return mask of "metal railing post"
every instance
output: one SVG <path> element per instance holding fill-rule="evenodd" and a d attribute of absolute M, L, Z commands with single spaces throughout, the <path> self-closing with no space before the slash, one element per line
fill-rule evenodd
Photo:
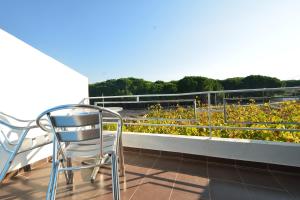
<path fill-rule="evenodd" d="M 210 94 L 208 91 L 207 95 L 208 105 L 207 104 L 208 108 L 207 107 L 208 111 L 208 117 L 209 131 L 209 137 L 211 138 L 212 137 L 212 133 L 211 120 L 211 108 L 210 110 L 211 102 Z"/>
<path fill-rule="evenodd" d="M 197 119 L 197 113 L 196 108 L 197 110 L 197 103 L 195 98 L 193 103 L 194 107 L 194 118 Z"/>
<path fill-rule="evenodd" d="M 214 105 L 217 106 L 217 93 L 215 93 L 215 94 L 214 98 L 215 97 L 214 101 Z"/>
<path fill-rule="evenodd" d="M 103 92 L 102 95 L 102 105 L 104 108 L 104 103 Z"/>
<path fill-rule="evenodd" d="M 226 104 L 225 94 L 224 92 L 223 99 L 223 107 L 224 119 L 224 123 L 227 123 L 227 117 Z"/>

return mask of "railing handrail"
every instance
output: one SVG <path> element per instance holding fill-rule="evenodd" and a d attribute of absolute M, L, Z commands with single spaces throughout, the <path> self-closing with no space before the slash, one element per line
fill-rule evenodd
<path fill-rule="evenodd" d="M 293 90 L 300 90 L 300 86 L 295 86 L 297 87 L 290 87 L 270 88 L 265 88 L 249 89 L 229 90 L 208 91 L 196 92 L 183 93 L 163 94 L 150 94 L 130 95 L 124 95 L 108 96 L 88 97 L 84 99 L 102 99 L 125 98 L 130 98 L 149 97 L 157 97 L 184 96 L 194 95 L 213 94 L 240 93 L 251 92 L 274 91 Z"/>
<path fill-rule="evenodd" d="M 104 102 L 100 101 L 94 102 L 95 105 L 102 104 L 120 104 L 120 103 L 124 104 L 141 103 L 168 103 L 185 102 L 194 102 L 194 99 L 179 99 L 177 100 L 157 100 L 141 101 L 108 101 Z"/>

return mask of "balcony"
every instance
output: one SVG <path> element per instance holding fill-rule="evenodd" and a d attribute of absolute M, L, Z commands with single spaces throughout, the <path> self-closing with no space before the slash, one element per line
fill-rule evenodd
<path fill-rule="evenodd" d="M 298 182 L 300 177 L 299 136 L 300 131 L 299 126 L 298 116 L 291 118 L 287 114 L 272 121 L 253 121 L 249 118 L 232 114 L 237 110 L 258 109 L 273 114 L 272 109 L 280 112 L 284 104 L 294 108 L 298 107 L 300 87 L 290 88 L 260 89 L 239 91 L 225 91 L 162 95 L 145 95 L 87 98 L 82 102 L 109 107 L 122 107 L 121 113 L 124 120 L 123 144 L 125 149 L 126 176 L 121 179 L 122 199 L 153 199 L 157 200 L 174 199 L 204 199 L 208 200 L 229 199 L 275 200 L 280 199 L 300 199 L 300 186 Z M 18 169 L 23 166 L 30 170 L 22 171 L 15 176 L 10 175 L 0 187 L 0 199 L 44 199 L 47 188 L 50 171 L 50 163 L 45 160 L 50 154 L 51 144 L 45 144 L 28 160 L 31 151 L 25 151 L 15 160 L 15 164 L 12 169 Z M 57 199 L 112 199 L 110 168 L 103 166 L 95 184 L 91 184 L 88 178 L 92 171 L 84 170 L 76 172 L 74 185 L 66 185 L 64 177 L 60 175 Z M 189 118 L 170 118 L 150 115 L 150 104 L 157 105 L 159 102 L 161 111 L 155 113 L 174 112 L 179 108 L 184 114 L 188 113 Z M 231 94 L 244 93 L 250 96 L 247 100 Z M 110 130 L 115 128 L 108 123 L 104 128 Z M 245 101 L 256 99 L 255 103 L 245 103 Z M 262 94 L 265 96 L 254 96 L 249 93 Z M 180 134 L 190 131 L 195 135 Z M 168 133 L 169 130 L 175 131 L 175 135 Z M 198 104 L 198 99 L 205 103 Z M 233 137 L 230 133 L 237 133 Z M 238 104 L 231 101 L 240 101 Z M 27 165 L 31 163 L 31 169 Z M 267 104 L 268 110 L 264 109 Z M 280 97 L 275 95 L 280 93 Z M 292 102 L 292 107 L 288 102 Z M 261 139 L 262 134 L 265 138 Z"/>

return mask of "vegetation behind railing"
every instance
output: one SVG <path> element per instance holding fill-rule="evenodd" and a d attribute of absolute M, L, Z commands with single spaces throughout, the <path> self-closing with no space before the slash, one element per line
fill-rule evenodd
<path fill-rule="evenodd" d="M 124 121 L 124 131 L 150 133 L 216 137 L 233 138 L 265 140 L 300 143 L 300 87 L 280 87 L 276 88 L 262 88 L 235 90 L 206 91 L 169 94 L 157 94 L 102 96 L 85 98 L 86 102 L 91 104 L 108 107 L 118 107 L 122 109 L 121 114 Z M 108 126 L 109 130 L 114 126 Z"/>
<path fill-rule="evenodd" d="M 212 130 L 211 136 L 215 137 L 251 139 L 272 141 L 291 142 L 300 143 L 300 131 L 289 131 L 292 130 L 300 130 L 300 101 L 287 101 L 278 103 L 275 107 L 270 103 L 265 103 L 261 105 L 256 104 L 255 100 L 251 100 L 249 104 L 245 105 L 237 104 L 226 105 L 227 118 L 227 122 L 224 121 L 224 116 L 223 112 L 212 112 L 210 124 L 213 127 L 220 127 Z M 169 109 L 165 109 L 158 104 L 150 107 L 149 106 L 148 113 L 140 118 L 136 119 L 125 118 L 124 131 L 134 132 L 153 133 L 196 136 L 209 136 L 210 134 L 207 107 L 207 105 L 201 105 L 196 117 L 192 107 L 186 107 L 178 106 L 175 108 Z M 212 106 L 211 109 L 216 110 L 222 109 L 223 105 Z M 114 129 L 112 125 L 107 125 L 107 129 Z M 247 130 L 247 128 L 254 129 L 260 129 L 258 130 Z"/>

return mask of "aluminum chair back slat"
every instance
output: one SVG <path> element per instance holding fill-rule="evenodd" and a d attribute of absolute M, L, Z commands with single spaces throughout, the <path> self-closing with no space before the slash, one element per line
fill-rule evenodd
<path fill-rule="evenodd" d="M 66 116 L 58 115 L 50 115 L 50 117 L 53 127 L 60 142 L 77 142 L 95 139 L 100 138 L 101 131 L 99 127 L 100 120 L 100 116 L 98 116 L 102 113 L 96 113 L 92 112 L 90 113 L 82 112 L 79 114 L 64 115 Z"/>
<path fill-rule="evenodd" d="M 78 127 L 82 126 L 95 125 L 99 124 L 99 115 L 98 113 L 94 113 L 88 114 L 83 113 L 79 115 L 61 116 L 51 116 L 51 118 L 52 122 L 55 127 Z"/>
<path fill-rule="evenodd" d="M 100 129 L 98 128 L 96 128 L 94 129 L 81 130 L 75 131 L 69 131 L 57 132 L 57 135 L 60 141 L 63 142 L 77 142 L 89 140 L 95 139 L 99 139 L 100 137 Z"/>

